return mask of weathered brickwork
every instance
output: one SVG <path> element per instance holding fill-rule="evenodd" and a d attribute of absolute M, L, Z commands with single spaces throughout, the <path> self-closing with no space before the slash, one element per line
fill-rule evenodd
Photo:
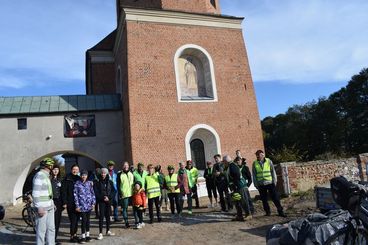
<path fill-rule="evenodd" d="M 170 0 L 151 0 L 147 1 L 125 0 L 120 0 L 121 6 L 124 7 L 128 7 L 151 8 L 155 9 L 174 10 L 187 12 L 202 13 L 213 13 L 218 14 L 220 13 L 219 0 L 215 0 L 213 5 L 210 0 L 174 0 L 176 1 Z"/>
<path fill-rule="evenodd" d="M 92 88 L 93 94 L 114 94 L 116 90 L 116 79 L 115 64 L 113 63 L 94 63 L 96 64 L 91 64 L 91 68 Z"/>
<path fill-rule="evenodd" d="M 292 192 L 305 191 L 315 187 L 317 185 L 328 185 L 331 178 L 338 176 L 344 176 L 351 180 L 362 180 L 367 179 L 366 174 L 366 165 L 368 158 L 368 154 L 360 154 L 361 161 L 359 162 L 356 157 L 352 158 L 344 159 L 340 159 L 325 161 L 316 161 L 296 163 L 295 162 L 287 163 L 281 163 L 280 167 L 287 167 L 288 171 L 289 184 Z M 282 178 L 279 179 L 282 181 Z"/>

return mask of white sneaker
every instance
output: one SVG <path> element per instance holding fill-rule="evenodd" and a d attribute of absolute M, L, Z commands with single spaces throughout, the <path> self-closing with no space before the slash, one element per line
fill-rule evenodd
<path fill-rule="evenodd" d="M 115 236 L 115 233 L 110 232 L 112 231 L 107 231 L 106 235 L 109 236 Z"/>
<path fill-rule="evenodd" d="M 141 223 L 140 223 L 142 227 L 145 227 L 145 223 L 143 222 Z"/>
<path fill-rule="evenodd" d="M 139 229 L 143 228 L 142 227 L 142 224 L 138 223 L 140 224 L 137 224 L 136 228 Z"/>
<path fill-rule="evenodd" d="M 97 238 L 97 240 L 102 240 L 103 239 L 103 235 L 104 234 L 100 233 Z"/>

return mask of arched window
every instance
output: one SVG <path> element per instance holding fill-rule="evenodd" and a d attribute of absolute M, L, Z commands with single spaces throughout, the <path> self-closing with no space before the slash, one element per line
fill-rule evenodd
<path fill-rule="evenodd" d="M 212 60 L 208 52 L 200 46 L 191 44 L 189 45 L 185 45 L 178 49 L 175 55 L 175 67 L 178 98 L 178 102 L 208 102 L 217 101 L 216 83 L 215 82 L 214 69 Z"/>

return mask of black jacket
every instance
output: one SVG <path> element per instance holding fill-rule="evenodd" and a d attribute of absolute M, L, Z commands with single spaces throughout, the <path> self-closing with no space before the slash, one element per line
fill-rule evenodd
<path fill-rule="evenodd" d="M 101 175 L 97 180 L 94 181 L 94 190 L 96 198 L 96 202 L 104 202 L 104 198 L 106 195 L 109 199 L 110 204 L 113 201 L 115 193 L 113 182 L 109 179 L 109 175 L 107 175 L 105 179 L 102 179 Z"/>
<path fill-rule="evenodd" d="M 65 178 L 62 183 L 62 201 L 64 206 L 65 204 L 69 207 L 66 208 L 71 208 L 75 207 L 74 194 L 74 185 L 76 181 L 80 180 L 80 177 L 77 175 L 68 174 Z"/>
<path fill-rule="evenodd" d="M 52 189 L 53 193 L 53 199 L 60 199 L 62 198 L 61 193 L 62 184 L 60 179 L 58 178 L 51 178 Z"/>
<path fill-rule="evenodd" d="M 210 175 L 209 170 L 207 167 L 204 171 L 204 177 L 206 181 L 206 184 L 209 185 L 214 185 L 215 183 L 215 178 L 214 171 L 215 171 L 214 167 L 212 167 L 212 171 Z"/>
<path fill-rule="evenodd" d="M 234 191 L 236 191 L 242 187 L 240 181 L 241 175 L 240 168 L 235 163 L 231 162 L 228 166 L 229 170 L 228 169 L 229 175 L 229 188 Z"/>
<path fill-rule="evenodd" d="M 249 187 L 252 183 L 252 176 L 248 166 L 247 165 L 243 165 L 241 169 L 241 171 L 243 178 L 247 180 L 247 186 Z"/>

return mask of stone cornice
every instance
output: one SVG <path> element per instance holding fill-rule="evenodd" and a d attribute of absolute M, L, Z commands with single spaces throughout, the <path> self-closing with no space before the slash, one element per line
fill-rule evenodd
<path fill-rule="evenodd" d="M 242 29 L 241 23 L 242 25 L 243 18 L 239 18 L 233 17 L 210 15 L 191 13 L 171 11 L 164 10 L 160 10 L 128 8 L 124 8 L 125 16 L 126 21 L 144 22 L 161 23 L 169 24 L 186 25 L 197 26 L 214 27 L 221 28 L 238 29 Z"/>

